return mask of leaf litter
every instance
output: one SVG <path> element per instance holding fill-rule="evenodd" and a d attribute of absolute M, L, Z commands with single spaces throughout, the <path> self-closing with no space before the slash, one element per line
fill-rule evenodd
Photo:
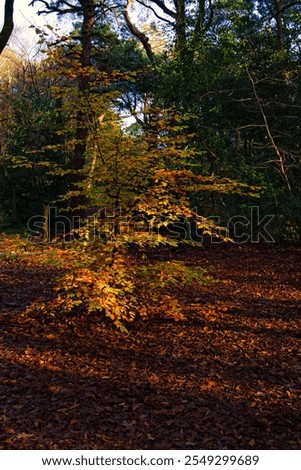
<path fill-rule="evenodd" d="M 184 315 L 183 320 L 176 322 L 164 315 L 137 321 L 130 327 L 128 335 L 121 333 L 97 315 L 73 315 L 61 318 L 27 312 L 31 303 L 53 299 L 53 278 L 61 274 L 63 267 L 59 262 L 48 262 L 54 256 L 52 251 L 33 256 L 2 257 L 0 261 L 0 354 L 1 362 L 0 395 L 0 449 L 299 449 L 301 445 L 301 353 L 300 284 L 299 280 L 300 248 L 271 248 L 267 246 L 218 246 L 201 249 L 187 248 L 175 251 L 165 248 L 145 253 L 134 253 L 136 263 L 146 258 L 163 262 L 175 260 L 199 267 L 214 266 L 212 275 L 217 282 L 200 287 L 193 285 L 168 287 L 166 293 L 180 304 Z"/>

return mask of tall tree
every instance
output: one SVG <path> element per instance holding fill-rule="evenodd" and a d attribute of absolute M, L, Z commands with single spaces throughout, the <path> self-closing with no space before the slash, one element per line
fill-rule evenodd
<path fill-rule="evenodd" d="M 79 54 L 77 58 L 79 63 L 77 84 L 79 96 L 83 97 L 89 92 L 90 84 L 90 74 L 88 70 L 91 65 L 92 51 L 92 39 L 95 32 L 95 18 L 98 12 L 102 10 L 103 6 L 98 0 L 75 0 L 71 1 L 63 0 L 59 0 L 48 2 L 41 0 L 32 0 L 31 5 L 39 3 L 45 6 L 39 12 L 39 14 L 45 14 L 54 13 L 60 16 L 69 15 L 75 16 L 79 19 L 81 24 L 78 38 L 81 46 Z M 87 140 L 89 129 L 89 117 L 86 110 L 78 109 L 76 119 L 76 139 L 74 147 L 73 170 L 74 168 L 74 182 L 77 186 L 82 180 L 81 171 L 84 167 L 86 159 Z M 83 204 L 82 198 L 75 197 L 72 202 L 74 208 Z"/>
<path fill-rule="evenodd" d="M 9 224 L 11 222 L 26 223 L 31 216 L 41 213 L 42 208 L 58 198 L 62 191 L 62 186 L 68 188 L 69 178 L 64 173 L 64 178 L 58 173 L 54 174 L 57 167 L 64 169 L 69 169 L 72 158 L 72 152 L 65 146 L 66 136 L 59 133 L 62 127 L 69 117 L 59 110 L 60 103 L 52 91 L 52 86 L 61 84 L 53 71 L 57 67 L 56 63 L 49 60 L 41 61 L 26 61 L 10 51 L 5 51 L 2 55 L 6 74 L 3 71 L 0 75 L 0 199 L 5 221 Z M 9 60 L 4 60 L 8 56 Z"/>
<path fill-rule="evenodd" d="M 14 0 L 6 0 L 5 3 L 4 23 L 2 29 L 0 33 L 0 55 L 7 44 L 10 37 L 12 33 L 14 26 L 13 18 L 14 8 Z"/>

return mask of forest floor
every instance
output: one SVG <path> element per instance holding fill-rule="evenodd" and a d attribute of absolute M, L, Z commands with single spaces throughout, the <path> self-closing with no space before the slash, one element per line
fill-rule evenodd
<path fill-rule="evenodd" d="M 0 356 L 1 362 L 0 395 L 0 449 L 301 449 L 301 381 L 300 248 L 276 248 L 268 246 L 225 246 L 217 245 L 201 249 L 159 250 L 153 255 L 161 260 L 179 259 L 192 265 L 213 266 L 215 283 L 201 287 L 172 288 L 172 293 L 182 305 L 185 320 L 178 322 L 165 318 L 137 322 L 132 325 L 128 334 L 121 333 L 95 315 L 63 318 L 52 318 L 27 312 L 25 308 L 38 299 L 52 298 L 52 277 L 61 269 L 37 257 L 27 256 L 14 257 L 4 256 L 0 262 Z"/>

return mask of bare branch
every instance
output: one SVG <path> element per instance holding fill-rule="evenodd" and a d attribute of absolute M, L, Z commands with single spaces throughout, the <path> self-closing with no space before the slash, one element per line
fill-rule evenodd
<path fill-rule="evenodd" d="M 133 35 L 139 39 L 143 46 L 151 62 L 154 62 L 154 55 L 148 37 L 134 25 L 130 18 L 129 13 L 133 0 L 128 0 L 127 3 L 126 9 L 123 11 L 123 15 L 125 19 L 128 28 Z"/>
<path fill-rule="evenodd" d="M 156 4 L 166 15 L 170 16 L 174 19 L 176 19 L 176 12 L 175 12 L 166 6 L 163 0 L 151 0 L 151 2 Z M 147 6 L 146 4 L 145 6 Z"/>
<path fill-rule="evenodd" d="M 267 117 L 263 107 L 262 101 L 258 93 L 256 88 L 256 84 L 250 71 L 246 64 L 246 71 L 252 85 L 253 91 L 262 116 L 269 139 L 272 146 L 277 156 L 281 174 L 286 183 L 288 189 L 291 194 L 292 191 L 291 186 L 287 175 L 286 170 L 284 165 L 285 157 L 276 143 L 271 131 Z"/>
<path fill-rule="evenodd" d="M 280 9 L 275 12 L 269 19 L 269 21 L 273 19 L 278 15 L 279 15 L 288 9 L 294 6 L 301 6 L 301 2 L 299 1 L 294 1 L 284 6 Z"/>
<path fill-rule="evenodd" d="M 73 5 L 66 2 L 64 3 L 70 8 L 61 8 L 53 5 L 49 5 L 51 4 L 45 0 L 32 0 L 30 4 L 30 6 L 34 6 L 37 2 L 39 2 L 43 4 L 46 10 L 42 10 L 38 11 L 38 15 L 45 14 L 56 13 L 60 15 L 66 14 L 69 13 L 77 13 L 82 11 L 82 7 L 78 6 L 73 6 Z"/>
<path fill-rule="evenodd" d="M 146 4 L 141 0 L 137 0 L 137 4 L 138 3 L 146 8 L 150 9 L 156 17 L 162 21 L 166 22 L 173 26 L 174 26 L 174 23 L 166 18 L 161 17 L 155 10 L 151 5 Z"/>

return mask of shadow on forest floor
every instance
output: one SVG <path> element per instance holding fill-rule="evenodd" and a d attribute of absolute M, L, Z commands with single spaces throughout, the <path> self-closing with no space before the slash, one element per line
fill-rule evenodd
<path fill-rule="evenodd" d="M 158 317 L 152 321 L 136 321 L 127 336 L 114 329 L 95 315 L 89 317 L 47 318 L 26 314 L 23 309 L 40 298 L 51 298 L 51 278 L 60 271 L 55 268 L 16 262 L 0 264 L 1 295 L 4 304 L 0 313 L 1 329 L 0 361 L 1 365 L 0 448 L 5 449 L 299 449 L 301 444 L 301 404 L 300 317 L 298 310 L 301 297 L 297 282 L 299 249 L 268 250 L 263 247 L 223 248 L 201 250 L 185 249 L 178 252 L 158 251 L 154 256 L 161 260 L 177 259 L 197 265 L 213 265 L 218 282 L 204 287 L 189 287 L 172 291 L 182 305 L 186 320 L 177 322 Z"/>

